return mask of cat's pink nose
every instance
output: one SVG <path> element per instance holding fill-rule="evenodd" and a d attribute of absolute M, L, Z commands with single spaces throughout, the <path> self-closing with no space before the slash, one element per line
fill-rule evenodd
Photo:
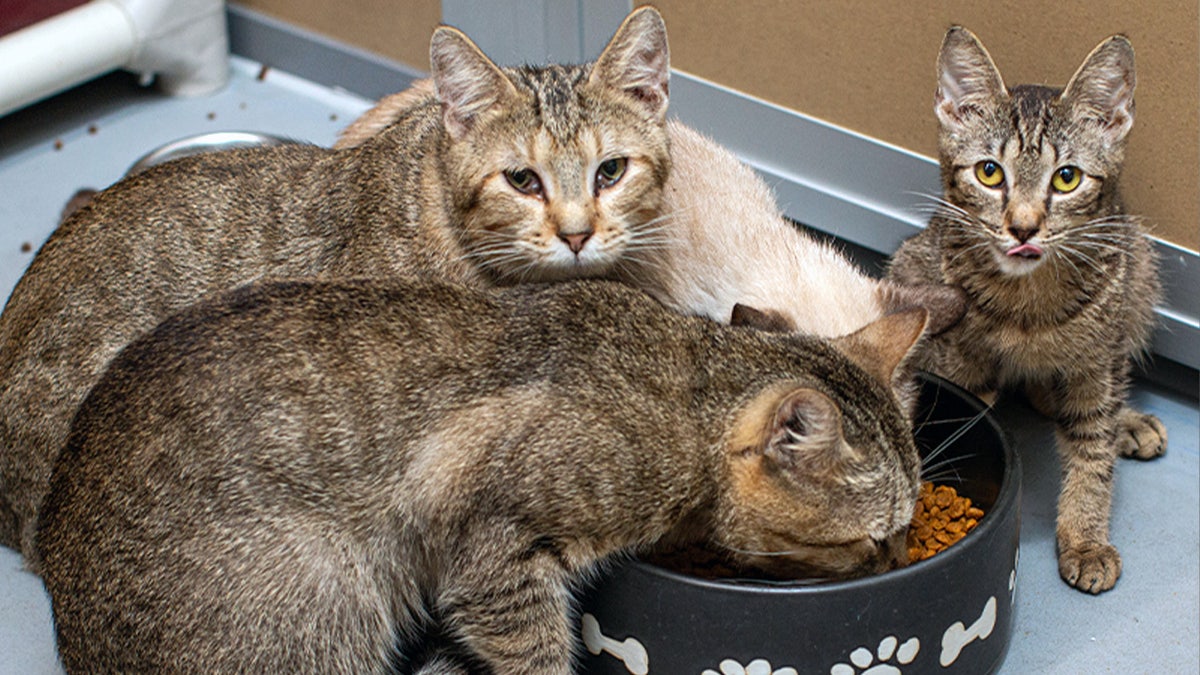
<path fill-rule="evenodd" d="M 564 234 L 560 233 L 559 236 L 568 246 L 573 253 L 578 254 L 583 248 L 593 233 L 587 232 L 572 234 Z"/>

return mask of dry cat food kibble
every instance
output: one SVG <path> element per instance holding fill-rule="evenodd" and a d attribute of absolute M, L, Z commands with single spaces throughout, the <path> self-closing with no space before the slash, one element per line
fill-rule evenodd
<path fill-rule="evenodd" d="M 943 485 L 935 487 L 927 482 L 922 484 L 907 539 L 910 562 L 927 559 L 961 539 L 976 526 L 985 513 L 973 504 L 969 498 L 958 495 L 953 487 Z"/>

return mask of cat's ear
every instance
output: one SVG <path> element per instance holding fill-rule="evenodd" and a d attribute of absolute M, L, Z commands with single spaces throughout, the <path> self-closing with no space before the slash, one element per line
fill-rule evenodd
<path fill-rule="evenodd" d="M 904 284 L 892 282 L 882 282 L 876 290 L 878 301 L 887 314 L 918 308 L 924 309 L 928 314 L 927 332 L 931 335 L 938 335 L 956 325 L 964 315 L 968 307 L 968 297 L 961 287 L 945 284 Z"/>
<path fill-rule="evenodd" d="M 943 126 L 956 127 L 978 114 L 995 106 L 996 102 L 1006 98 L 1008 94 L 1000 74 L 991 57 L 977 37 L 969 30 L 960 26 L 953 26 L 945 35 L 938 59 L 938 86 L 935 98 L 935 111 Z"/>
<path fill-rule="evenodd" d="M 431 39 L 430 60 L 434 87 L 442 106 L 444 124 L 451 137 L 457 140 L 471 129 L 479 117 L 516 94 L 515 88 L 506 75 L 462 32 L 449 26 L 439 26 Z"/>
<path fill-rule="evenodd" d="M 770 332 L 790 332 L 794 330 L 792 323 L 780 312 L 773 310 L 760 310 L 737 302 L 732 309 L 730 326 L 744 326 Z"/>
<path fill-rule="evenodd" d="M 889 386 L 905 402 L 911 394 L 912 375 L 911 358 L 927 329 L 929 315 L 924 308 L 915 308 L 887 315 L 851 334 L 833 339 L 834 346 L 867 372 Z"/>
<path fill-rule="evenodd" d="M 665 25 L 659 12 L 651 6 L 644 6 L 632 12 L 624 21 L 595 63 L 589 78 L 589 83 L 615 88 L 632 97 L 652 116 L 659 119 L 665 119 L 669 90 L 669 52 Z"/>
<path fill-rule="evenodd" d="M 830 398 L 821 392 L 798 383 L 778 383 L 761 392 L 752 399 L 738 417 L 730 436 L 730 451 L 734 457 L 757 463 L 761 458 L 782 470 L 803 470 L 814 474 L 820 469 L 835 469 L 843 459 L 854 456 L 854 452 L 843 439 L 840 409 Z"/>
<path fill-rule="evenodd" d="M 840 410 L 828 396 L 814 389 L 799 386 L 786 392 L 777 402 L 760 447 L 764 459 L 783 471 L 801 471 L 808 475 L 816 475 L 841 473 L 845 462 L 857 458 L 857 453 L 844 440 Z"/>
<path fill-rule="evenodd" d="M 807 458 L 837 450 L 842 438 L 840 412 L 832 400 L 817 390 L 806 388 L 798 388 L 788 393 L 777 406 L 764 449 L 765 454 L 782 466 L 794 467 L 805 462 Z"/>
<path fill-rule="evenodd" d="M 1069 105 L 1075 119 L 1081 123 L 1098 125 L 1106 142 L 1111 146 L 1121 143 L 1134 123 L 1134 92 L 1136 81 L 1133 49 L 1129 40 L 1122 36 L 1113 36 L 1100 44 L 1092 51 L 1064 89 L 1062 100 Z"/>

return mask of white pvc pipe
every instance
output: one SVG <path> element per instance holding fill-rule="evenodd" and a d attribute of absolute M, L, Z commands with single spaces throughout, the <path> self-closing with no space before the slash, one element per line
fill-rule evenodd
<path fill-rule="evenodd" d="M 138 46 L 135 28 L 122 8 L 106 0 L 86 4 L 27 27 L 0 39 L 0 114 L 4 114 L 69 87 L 120 67 L 131 60 Z"/>
<path fill-rule="evenodd" d="M 228 47 L 223 0 L 95 0 L 0 38 L 0 116 L 120 67 L 139 73 L 147 83 L 156 76 L 161 89 L 171 95 L 201 95 L 220 89 L 228 80 Z"/>

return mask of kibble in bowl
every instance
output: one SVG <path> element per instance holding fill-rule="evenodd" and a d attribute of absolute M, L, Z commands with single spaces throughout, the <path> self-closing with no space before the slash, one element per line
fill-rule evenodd
<path fill-rule="evenodd" d="M 610 569 L 580 600 L 580 634 L 584 655 L 579 672 L 624 675 L 632 673 L 721 675 L 740 672 L 783 674 L 860 675 L 867 672 L 938 673 L 990 673 L 999 668 L 1011 638 L 1019 530 L 1020 473 L 1017 459 L 986 405 L 940 378 L 925 377 L 916 422 L 917 446 L 926 454 L 960 432 L 959 437 L 938 454 L 936 482 L 924 490 L 914 516 L 909 565 L 883 574 L 845 581 L 759 579 L 728 568 L 718 551 L 661 551 L 686 558 L 638 560 Z"/>
<path fill-rule="evenodd" d="M 921 487 L 906 541 L 910 563 L 927 559 L 959 541 L 975 528 L 984 515 L 984 511 L 974 505 L 969 497 L 960 496 L 954 487 L 947 485 L 934 486 L 932 482 L 924 482 Z"/>

